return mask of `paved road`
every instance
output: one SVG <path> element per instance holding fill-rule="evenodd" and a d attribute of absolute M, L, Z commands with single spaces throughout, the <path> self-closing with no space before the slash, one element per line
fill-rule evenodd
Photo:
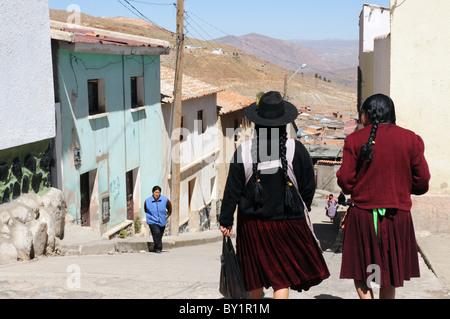
<path fill-rule="evenodd" d="M 220 265 L 221 241 L 200 245 L 167 249 L 160 254 L 150 253 L 128 253 L 105 255 L 44 257 L 31 261 L 0 265 L 0 299 L 31 299 L 35 298 L 46 299 L 109 299 L 113 298 L 178 299 L 214 299 L 221 298 L 218 288 Z M 324 215 L 323 204 L 319 204 L 311 218 L 324 250 L 324 255 L 332 276 L 319 285 L 306 292 L 299 293 L 292 291 L 289 299 L 353 299 L 357 298 L 352 281 L 339 279 L 341 252 L 336 252 L 333 246 L 337 230 Z M 449 298 L 445 287 L 420 258 L 421 277 L 405 283 L 405 287 L 397 289 L 397 298 L 429 299 Z M 272 290 L 265 291 L 267 297 L 272 297 Z"/>
<path fill-rule="evenodd" d="M 0 298 L 48 298 L 52 299 L 67 298 L 99 299 L 120 298 L 195 299 L 212 299 L 221 298 L 218 288 L 221 242 L 171 249 L 160 254 L 148 253 L 135 253 L 95 256 L 73 256 L 44 258 L 34 261 L 0 266 Z M 341 254 L 325 250 L 324 255 L 332 276 L 319 285 L 306 292 L 298 293 L 294 291 L 289 295 L 291 299 L 335 298 L 352 299 L 356 297 L 351 280 L 338 279 Z M 422 277 L 406 283 L 405 287 L 397 289 L 397 298 L 444 298 L 447 294 L 441 283 L 421 260 Z M 272 290 L 267 290 L 265 296 L 272 297 Z"/>

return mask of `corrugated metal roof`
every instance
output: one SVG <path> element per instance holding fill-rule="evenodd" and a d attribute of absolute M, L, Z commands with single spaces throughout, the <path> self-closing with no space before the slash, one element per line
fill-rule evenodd
<path fill-rule="evenodd" d="M 137 47 L 165 48 L 169 48 L 169 43 L 166 41 L 117 32 L 95 28 L 71 24 L 55 21 L 50 21 L 50 26 L 52 33 L 52 38 L 73 43 L 96 43 L 122 46 Z"/>
<path fill-rule="evenodd" d="M 219 109 L 220 107 L 219 115 L 222 115 L 237 111 L 238 110 L 243 109 L 255 102 L 255 100 L 245 96 L 226 90 L 225 90 L 218 93 L 217 98 L 217 102 Z"/>
<path fill-rule="evenodd" d="M 223 91 L 223 89 L 204 82 L 187 75 L 183 74 L 182 81 L 182 101 L 201 97 L 209 95 Z M 175 70 L 162 66 L 161 67 L 161 87 L 162 101 L 170 104 L 173 100 L 174 83 L 175 75 Z"/>
<path fill-rule="evenodd" d="M 342 153 L 343 147 L 342 145 L 326 144 L 328 145 L 312 144 L 307 144 L 305 143 L 304 145 L 307 150 L 312 158 L 327 159 L 332 159 L 334 160 L 342 157 Z"/>
<path fill-rule="evenodd" d="M 142 46 L 159 47 L 160 45 L 149 42 L 140 41 L 136 41 L 131 39 L 127 39 L 125 36 L 122 38 L 107 36 L 88 31 L 88 30 L 68 28 L 64 28 L 63 31 L 73 33 L 74 37 L 74 42 L 95 43 L 99 42 L 102 44 L 109 44 L 131 46 Z"/>

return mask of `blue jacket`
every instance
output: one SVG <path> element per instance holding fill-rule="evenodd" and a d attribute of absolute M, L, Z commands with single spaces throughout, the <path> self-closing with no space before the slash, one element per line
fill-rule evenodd
<path fill-rule="evenodd" d="M 158 200 L 159 201 L 155 201 L 154 197 L 152 196 L 146 199 L 145 204 L 146 218 L 147 224 L 156 224 L 160 226 L 165 226 L 167 222 L 167 214 L 166 209 L 168 198 L 162 195 L 161 194 Z"/>

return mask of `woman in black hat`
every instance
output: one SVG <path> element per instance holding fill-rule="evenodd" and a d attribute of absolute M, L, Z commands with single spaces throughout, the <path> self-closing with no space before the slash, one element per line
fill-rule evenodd
<path fill-rule="evenodd" d="M 283 100 L 279 92 L 272 91 L 263 95 L 259 101 L 246 108 L 245 113 L 246 117 L 255 124 L 255 133 L 253 139 L 242 143 L 236 151 L 230 164 L 229 174 L 225 188 L 219 220 L 221 230 L 224 236 L 231 236 L 235 209 L 238 204 L 236 249 L 242 263 L 242 269 L 246 290 L 250 292 L 250 298 L 261 298 L 264 288 L 272 287 L 274 291 L 274 298 L 288 298 L 290 289 L 299 291 L 306 290 L 329 277 L 329 273 L 310 223 L 308 215 L 315 191 L 314 171 L 309 154 L 301 143 L 292 139 L 287 139 L 286 125 L 294 121 L 298 114 L 297 107 Z"/>

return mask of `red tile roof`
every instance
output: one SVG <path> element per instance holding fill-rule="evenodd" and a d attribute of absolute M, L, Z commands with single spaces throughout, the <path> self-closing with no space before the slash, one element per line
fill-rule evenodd
<path fill-rule="evenodd" d="M 245 96 L 226 90 L 225 90 L 218 93 L 217 98 L 217 104 L 220 108 L 219 115 L 222 115 L 237 111 L 238 110 L 243 109 L 255 102 L 255 100 Z"/>
<path fill-rule="evenodd" d="M 201 97 L 217 93 L 223 90 L 223 89 L 201 81 L 187 75 L 183 74 L 182 81 L 182 100 L 187 100 Z M 175 70 L 162 66 L 161 67 L 161 93 L 163 96 L 163 102 L 171 103 L 173 99 L 174 84 L 175 74 Z"/>

